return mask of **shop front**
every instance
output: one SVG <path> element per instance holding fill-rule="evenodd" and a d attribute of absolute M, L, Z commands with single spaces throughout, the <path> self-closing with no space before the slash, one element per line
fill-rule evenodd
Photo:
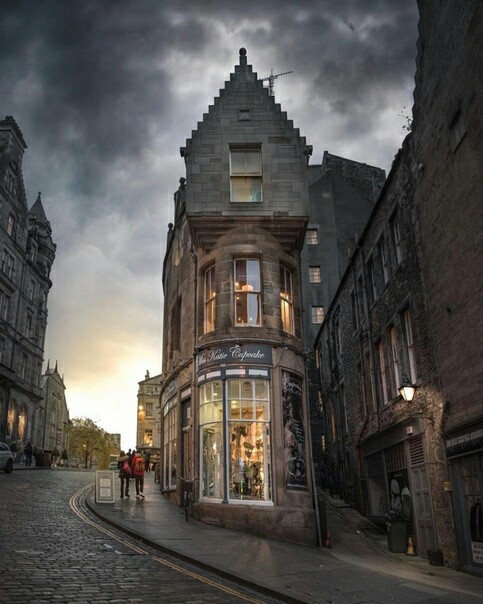
<path fill-rule="evenodd" d="M 446 453 L 451 481 L 448 487 L 452 491 L 455 520 L 455 525 L 460 563 L 464 569 L 483 575 L 483 427 L 473 427 L 452 436 L 446 440 Z"/>
<path fill-rule="evenodd" d="M 199 351 L 196 361 L 196 372 L 198 443 L 197 466 L 199 470 L 199 483 L 195 499 L 195 511 L 201 520 L 227 527 L 246 529 L 269 536 L 313 544 L 316 535 L 311 499 L 309 474 L 307 470 L 307 448 L 306 418 L 304 412 L 303 361 L 298 354 L 263 344 L 227 345 Z M 287 362 L 286 369 L 279 366 L 282 359 Z"/>

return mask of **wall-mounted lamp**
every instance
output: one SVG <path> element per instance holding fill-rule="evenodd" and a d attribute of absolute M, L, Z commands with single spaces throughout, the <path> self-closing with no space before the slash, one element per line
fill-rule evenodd
<path fill-rule="evenodd" d="M 411 402 L 413 399 L 415 391 L 415 387 L 410 381 L 407 375 L 404 375 L 400 386 L 398 390 L 405 402 Z"/>

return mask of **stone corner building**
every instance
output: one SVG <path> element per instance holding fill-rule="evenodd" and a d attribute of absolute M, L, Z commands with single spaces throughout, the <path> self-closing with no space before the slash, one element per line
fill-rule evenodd
<path fill-rule="evenodd" d="M 313 503 L 302 325 L 300 259 L 309 212 L 308 185 L 308 161 L 311 149 L 247 63 L 246 50 L 240 49 L 240 63 L 181 151 L 187 170 L 175 195 L 175 224 L 170 226 L 163 272 L 164 304 L 163 383 L 161 390 L 162 436 L 162 491 L 179 503 L 184 478 L 195 482 L 194 513 L 201 520 L 222 526 L 250 530 L 259 534 L 309 544 L 316 543 L 316 522 Z"/>
<path fill-rule="evenodd" d="M 29 439 L 37 447 L 33 439 L 38 432 L 39 416 L 42 398 L 41 377 L 45 336 L 47 323 L 47 297 L 52 284 L 50 278 L 51 268 L 55 258 L 56 246 L 52 239 L 52 232 L 41 202 L 40 194 L 30 210 L 28 208 L 22 173 L 22 161 L 24 152 L 27 147 L 21 131 L 13 117 L 9 116 L 0 121 L 0 382 L 0 439 L 16 447 L 20 451 Z"/>

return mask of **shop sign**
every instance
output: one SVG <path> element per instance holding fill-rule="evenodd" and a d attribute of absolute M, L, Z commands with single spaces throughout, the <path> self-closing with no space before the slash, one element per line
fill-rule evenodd
<path fill-rule="evenodd" d="M 201 351 L 196 357 L 197 367 L 198 370 L 215 365 L 224 364 L 263 364 L 268 365 L 272 363 L 272 347 L 267 345 L 247 344 L 245 345 L 236 345 L 222 346 Z"/>
<path fill-rule="evenodd" d="M 163 407 L 167 401 L 174 395 L 178 388 L 177 378 L 176 378 L 168 385 L 163 393 L 161 403 Z"/>
<path fill-rule="evenodd" d="M 481 428 L 472 432 L 446 440 L 446 454 L 448 457 L 471 452 L 483 448 L 483 428 Z"/>

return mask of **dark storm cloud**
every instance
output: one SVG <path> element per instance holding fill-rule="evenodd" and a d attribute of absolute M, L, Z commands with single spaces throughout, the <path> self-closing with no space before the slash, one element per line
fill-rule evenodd
<path fill-rule="evenodd" d="M 132 161 L 149 142 L 151 120 L 145 118 L 166 112 L 172 100 L 168 83 L 158 61 L 174 43 L 179 44 L 188 52 L 203 43 L 204 32 L 197 24 L 189 20 L 171 24 L 168 14 L 162 12 L 163 2 L 97 2 L 25 1 L 2 3 L 0 33 L 0 71 L 1 83 L 0 104 L 4 112 L 12 113 L 35 140 L 51 150 L 62 148 L 66 158 L 73 162 L 71 187 L 86 195 L 99 188 L 107 164 L 123 158 Z"/>

